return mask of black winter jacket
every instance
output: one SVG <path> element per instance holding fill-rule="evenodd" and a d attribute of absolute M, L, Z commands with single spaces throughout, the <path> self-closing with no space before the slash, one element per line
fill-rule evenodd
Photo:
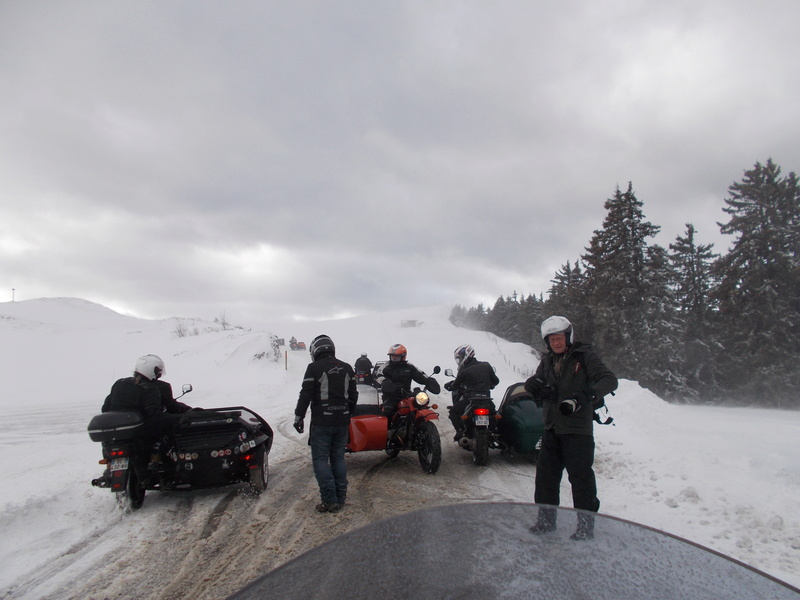
<path fill-rule="evenodd" d="M 302 384 L 294 415 L 304 418 L 309 405 L 311 406 L 311 424 L 325 426 L 348 425 L 358 399 L 357 385 L 353 368 L 348 364 L 338 359 L 332 354 L 324 354 L 308 365 Z"/>
<path fill-rule="evenodd" d="M 133 376 L 115 381 L 102 407 L 102 412 L 117 411 L 132 411 L 139 412 L 145 420 L 152 419 L 163 412 L 159 390 L 151 381 L 143 380 L 137 383 Z"/>
<path fill-rule="evenodd" d="M 163 408 L 167 413 L 176 414 L 182 413 L 190 411 L 192 407 L 186 404 L 174 399 L 171 385 L 167 382 L 156 379 L 155 383 L 158 388 L 160 393 L 161 403 Z"/>
<path fill-rule="evenodd" d="M 437 380 L 423 372 L 410 363 L 403 361 L 398 362 L 389 362 L 384 366 L 382 374 L 384 381 L 382 388 L 384 400 L 399 400 L 406 396 L 411 390 L 411 385 L 412 381 L 416 382 L 426 387 L 434 394 L 438 394 L 441 390 L 440 386 Z M 386 385 L 386 381 L 390 381 L 392 385 Z"/>
<path fill-rule="evenodd" d="M 371 374 L 373 367 L 373 365 L 369 358 L 363 357 L 359 357 L 355 362 L 354 367 L 356 372 Z"/>
<path fill-rule="evenodd" d="M 590 345 L 576 341 L 565 353 L 559 375 L 556 376 L 554 365 L 558 355 L 549 352 L 543 356 L 535 374 L 526 381 L 525 388 L 535 396 L 537 393 L 535 380 L 539 380 L 556 391 L 555 397 L 545 398 L 543 409 L 543 418 L 545 429 L 553 430 L 557 434 L 576 434 L 593 435 L 594 412 L 592 406 L 585 406 L 571 415 L 563 415 L 558 408 L 559 403 L 577 392 L 593 391 L 598 400 L 614 391 L 618 385 L 617 378 L 603 363 Z"/>
<path fill-rule="evenodd" d="M 471 357 L 462 363 L 459 369 L 456 377 L 450 385 L 450 389 L 454 390 L 459 396 L 464 397 L 474 393 L 489 394 L 491 389 L 499 384 L 499 379 L 494 370 L 488 362 L 478 361 L 475 357 Z"/>

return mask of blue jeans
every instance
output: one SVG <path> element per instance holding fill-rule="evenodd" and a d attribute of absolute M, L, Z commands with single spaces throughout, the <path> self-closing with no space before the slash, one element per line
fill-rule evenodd
<path fill-rule="evenodd" d="M 345 460 L 345 450 L 348 439 L 348 426 L 326 426 L 312 425 L 309 438 L 310 442 L 313 468 L 320 490 L 322 502 L 344 504 L 348 485 Z"/>

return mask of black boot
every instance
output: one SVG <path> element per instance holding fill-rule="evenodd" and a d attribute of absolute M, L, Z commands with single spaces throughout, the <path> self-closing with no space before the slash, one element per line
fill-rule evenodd
<path fill-rule="evenodd" d="M 556 520 L 557 514 L 555 509 L 549 508 L 540 508 L 539 511 L 537 521 L 533 526 L 529 528 L 529 531 L 534 534 L 539 535 L 546 533 L 551 532 L 556 530 Z"/>
<path fill-rule="evenodd" d="M 571 540 L 576 541 L 588 540 L 594 538 L 594 515 L 590 513 L 578 513 L 578 522 L 576 531 L 570 537 Z"/>

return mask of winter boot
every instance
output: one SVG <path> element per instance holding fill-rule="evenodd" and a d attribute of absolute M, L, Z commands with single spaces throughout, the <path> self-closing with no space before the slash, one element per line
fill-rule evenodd
<path fill-rule="evenodd" d="M 588 540 L 594 538 L 594 514 L 588 513 L 578 513 L 578 522 L 576 531 L 570 537 L 571 540 L 576 541 Z"/>
<path fill-rule="evenodd" d="M 556 530 L 556 516 L 557 518 L 556 510 L 551 508 L 540 508 L 537 521 L 533 526 L 529 528 L 529 531 L 534 534 L 539 535 L 546 533 L 551 532 Z"/>

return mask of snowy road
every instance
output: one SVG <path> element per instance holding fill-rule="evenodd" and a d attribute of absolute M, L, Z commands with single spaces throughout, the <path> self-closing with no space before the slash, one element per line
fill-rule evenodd
<path fill-rule="evenodd" d="M 223 598 L 280 564 L 337 536 L 367 524 L 424 507 L 478 501 L 530 501 L 535 467 L 524 457 L 507 457 L 493 451 L 489 467 L 474 467 L 469 454 L 450 441 L 453 432 L 449 422 L 438 422 L 443 434 L 443 466 L 436 475 L 424 475 L 414 452 L 404 452 L 396 459 L 388 459 L 383 452 L 365 452 L 346 456 L 350 483 L 347 509 L 337 514 L 317 514 L 313 508 L 318 500 L 318 489 L 312 474 L 306 438 L 296 435 L 288 419 L 276 424 L 275 456 L 271 456 L 271 476 L 268 489 L 261 497 L 254 496 L 245 485 L 184 493 L 148 493 L 143 508 L 130 514 L 110 501 L 101 503 L 104 514 L 96 516 L 106 525 L 88 533 L 43 567 L 18 579 L 4 594 L 3 598 L 48 598 L 54 600 L 120 598 L 155 599 L 190 598 L 199 600 Z"/>

